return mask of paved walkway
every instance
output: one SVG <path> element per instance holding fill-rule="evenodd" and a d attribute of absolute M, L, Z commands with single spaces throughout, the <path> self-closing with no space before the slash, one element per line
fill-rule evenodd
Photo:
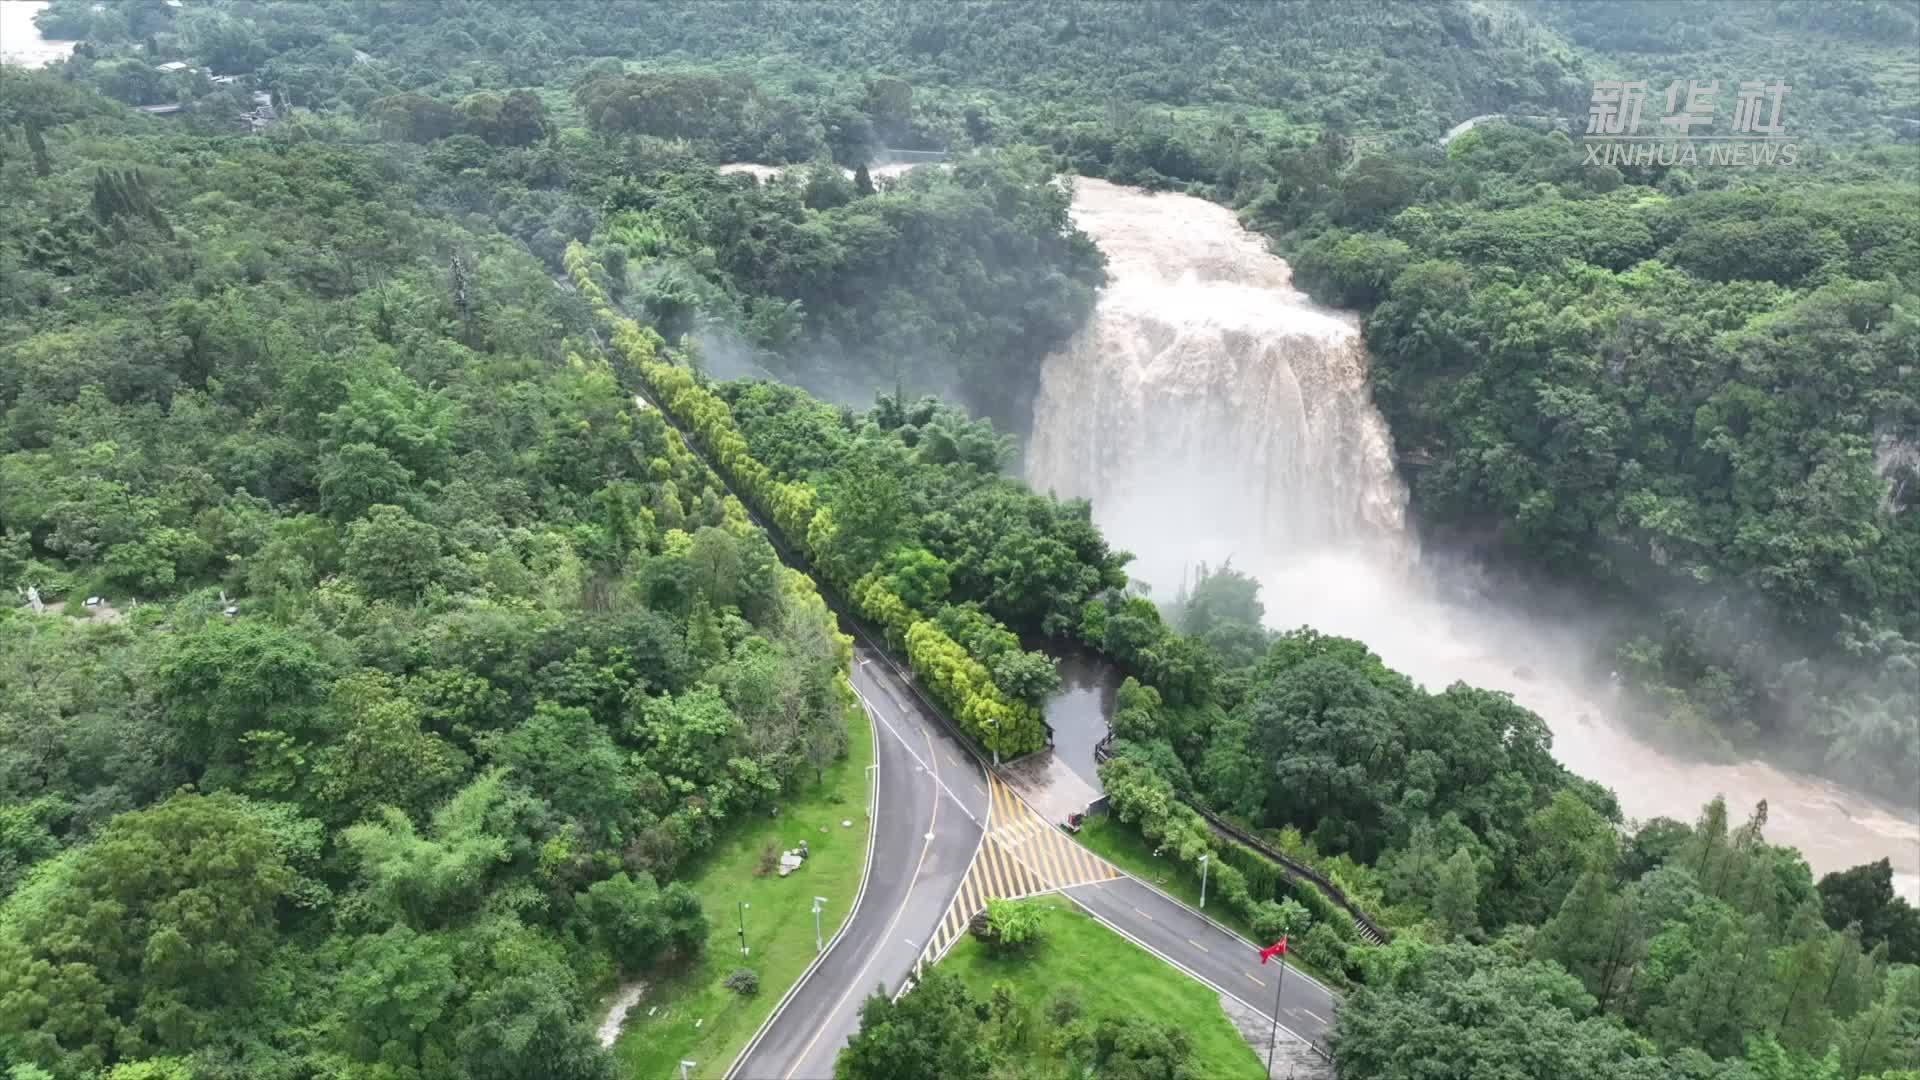
<path fill-rule="evenodd" d="M 1094 801 L 1102 797 L 1102 793 L 1066 764 L 1052 749 L 1034 753 L 1001 767 L 999 775 L 1050 823 L 1065 825 L 1073 814 L 1085 812 Z"/>

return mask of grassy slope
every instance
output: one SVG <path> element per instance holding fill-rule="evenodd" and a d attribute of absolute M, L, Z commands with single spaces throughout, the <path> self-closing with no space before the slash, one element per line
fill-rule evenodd
<path fill-rule="evenodd" d="M 1037 899 L 1047 907 L 1043 941 L 1028 953 L 995 958 L 971 935 L 964 936 L 942 962 L 943 968 L 959 976 L 979 1000 L 989 999 L 994 982 L 1007 981 L 1028 1013 L 1026 1046 L 1017 1065 L 1021 1076 L 1060 1076 L 1064 1063 L 1048 1055 L 1045 1036 L 1051 1028 L 1043 1014 L 1044 1003 L 1057 987 L 1077 987 L 1088 1019 L 1110 1016 L 1142 1017 L 1177 1027 L 1187 1035 L 1193 1048 L 1192 1075 L 1213 1080 L 1261 1076 L 1260 1062 L 1221 1009 L 1217 993 L 1190 979 L 1077 910 L 1057 894 Z"/>
<path fill-rule="evenodd" d="M 614 1050 L 622 1076 L 652 1080 L 678 1075 L 679 1060 L 697 1061 L 693 1076 L 720 1077 L 814 957 L 813 896 L 827 897 L 820 928 L 828 940 L 851 911 L 867 856 L 867 768 L 873 757 L 870 724 L 862 709 L 849 721 L 849 756 L 825 770 L 825 783 L 780 806 L 779 817 L 747 820 L 731 831 L 686 875 L 713 924 L 702 960 L 695 967 L 652 984 L 631 1014 Z M 785 851 L 804 838 L 810 843 L 810 858 L 800 870 L 783 879 L 776 874 L 756 875 L 762 849 L 771 841 Z M 720 984 L 727 975 L 743 965 L 760 974 L 760 992 L 744 999 Z M 746 900 L 747 959 L 740 956 L 736 904 Z"/>
<path fill-rule="evenodd" d="M 1191 907 L 1199 908 L 1200 876 L 1197 868 L 1178 863 L 1170 857 L 1158 856 L 1136 827 L 1122 823 L 1107 813 L 1089 818 L 1076 839 L 1124 871 L 1148 883 Z M 1249 941 L 1258 940 L 1250 924 L 1232 908 L 1217 901 L 1217 894 L 1210 892 L 1205 914 Z M 1330 983 L 1327 974 L 1293 954 L 1293 965 L 1324 984 Z"/>

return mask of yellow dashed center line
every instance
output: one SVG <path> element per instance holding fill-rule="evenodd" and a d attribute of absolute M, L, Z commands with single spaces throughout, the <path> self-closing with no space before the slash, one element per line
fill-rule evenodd
<path fill-rule="evenodd" d="M 1250 980 L 1254 982 L 1259 986 L 1264 987 L 1266 985 L 1264 981 L 1252 975 L 1242 972 Z"/>
<path fill-rule="evenodd" d="M 1152 922 L 1152 917 L 1147 913 L 1136 907 L 1134 909 L 1136 913 Z"/>
<path fill-rule="evenodd" d="M 1204 952 L 1211 952 L 1205 946 L 1191 939 L 1187 939 L 1188 943 Z"/>

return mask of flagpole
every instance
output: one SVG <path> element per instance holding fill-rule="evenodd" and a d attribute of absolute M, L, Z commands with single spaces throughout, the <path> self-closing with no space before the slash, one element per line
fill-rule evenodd
<path fill-rule="evenodd" d="M 1281 963 L 1279 975 L 1276 980 L 1276 995 L 1275 1004 L 1271 1020 L 1269 1051 L 1266 1067 L 1266 1075 L 1271 1078 L 1273 1070 L 1273 1061 L 1275 1045 L 1277 1041 L 1277 1018 L 1280 1010 L 1281 994 L 1287 962 L 1286 952 L 1282 951 L 1279 956 Z"/>

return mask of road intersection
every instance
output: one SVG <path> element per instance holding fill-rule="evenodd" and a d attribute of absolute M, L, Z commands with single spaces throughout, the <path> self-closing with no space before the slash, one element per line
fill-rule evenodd
<path fill-rule="evenodd" d="M 1049 876 L 1033 867 L 1050 864 L 1031 850 L 1019 859 L 1020 848 L 1039 837 L 1029 819 L 1038 819 L 1055 841 L 1065 839 L 987 766 L 856 621 L 851 620 L 856 640 L 849 680 L 878 729 L 873 807 L 874 824 L 868 868 L 852 916 L 728 1069 L 727 1080 L 828 1080 L 840 1050 L 859 1028 L 859 1008 L 873 991 L 897 996 L 927 958 L 937 959 L 958 937 L 948 926 L 1000 891 L 1036 883 L 1066 896 L 1090 916 L 1189 975 L 1274 1022 L 1282 1035 L 1325 1053 L 1335 998 L 1325 987 L 1300 973 L 1274 985 L 1278 1008 L 1265 997 L 1268 976 L 1256 973 L 1258 946 L 1131 876 L 1100 877 L 1101 861 L 1067 841 L 1079 873 Z M 997 815 L 1010 826 L 988 857 L 1000 870 L 986 870 L 962 896 Z M 691 438 L 670 419 L 694 456 L 706 460 Z M 784 560 L 806 569 L 775 540 Z M 1032 877 L 1014 877 L 1012 866 L 1024 868 Z M 995 815 L 996 798 L 1007 808 Z"/>
<path fill-rule="evenodd" d="M 841 1049 L 859 1028 L 861 1004 L 874 992 L 898 994 L 921 967 L 943 956 L 987 900 L 1058 891 L 1090 915 L 1178 969 L 1271 1019 L 1278 991 L 1280 1036 L 1324 1048 L 1335 1001 L 1329 990 L 1295 970 L 1280 984 L 1275 965 L 1259 965 L 1256 946 L 1149 885 L 1128 876 L 1076 843 L 1022 800 L 943 722 L 902 670 L 864 640 L 856 646 L 850 680 L 879 728 L 873 849 L 867 880 L 855 911 L 815 967 L 795 987 L 727 1073 L 732 1080 L 826 1080 Z"/>

